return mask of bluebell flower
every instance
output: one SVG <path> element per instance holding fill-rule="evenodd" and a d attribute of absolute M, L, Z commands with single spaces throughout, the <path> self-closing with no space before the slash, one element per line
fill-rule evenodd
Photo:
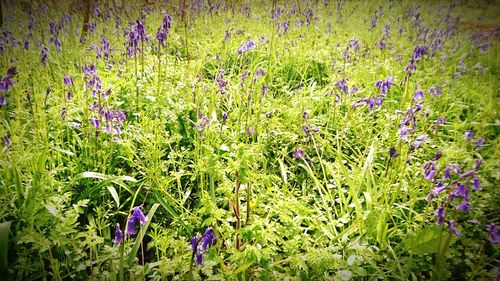
<path fill-rule="evenodd" d="M 479 179 L 475 174 L 473 181 L 473 188 L 476 192 L 477 191 L 481 190 L 480 181 L 479 183 Z"/>
<path fill-rule="evenodd" d="M 115 236 L 112 242 L 115 244 L 120 244 L 123 240 L 123 234 L 120 228 L 120 225 L 118 224 L 116 225 Z"/>
<path fill-rule="evenodd" d="M 392 85 L 392 77 L 386 77 L 386 79 L 384 80 L 380 80 L 376 81 L 374 85 L 379 88 L 380 92 L 384 94 L 387 94 Z"/>
<path fill-rule="evenodd" d="M 424 94 L 423 91 L 419 90 L 421 89 L 416 89 L 415 93 L 414 91 L 413 101 L 416 101 L 424 98 Z"/>
<path fill-rule="evenodd" d="M 343 78 L 339 80 L 335 83 L 335 84 L 337 88 L 346 94 L 348 93 L 348 89 L 347 80 Z"/>
<path fill-rule="evenodd" d="M 495 223 L 490 223 L 488 226 L 488 232 L 490 240 L 493 244 L 495 244 L 500 243 L 500 229 L 496 227 Z"/>
<path fill-rule="evenodd" d="M 444 184 L 443 182 L 438 182 L 436 186 L 433 188 L 431 192 L 432 196 L 437 197 L 447 188 Z"/>
<path fill-rule="evenodd" d="M 478 140 L 477 138 L 475 145 L 475 149 L 479 149 L 483 146 L 485 139 L 483 138 L 479 138 Z"/>
<path fill-rule="evenodd" d="M 474 134 L 473 130 L 467 130 L 465 133 L 465 140 L 470 141 L 473 139 Z"/>
<path fill-rule="evenodd" d="M 202 264 L 204 259 L 203 253 L 201 252 L 197 252 L 195 258 L 195 266 L 198 266 Z"/>
<path fill-rule="evenodd" d="M 140 222 L 140 225 L 143 225 L 147 220 L 148 219 L 146 215 L 145 217 L 141 209 L 142 205 L 140 206 L 136 206 L 132 208 L 132 212 L 133 210 L 132 216 L 136 218 L 136 220 Z"/>
<path fill-rule="evenodd" d="M 237 53 L 240 55 L 250 50 L 251 49 L 255 46 L 255 42 L 251 40 L 248 40 L 247 43 L 246 43 L 242 45 L 238 48 Z"/>
<path fill-rule="evenodd" d="M 460 203 L 460 204 L 456 206 L 456 209 L 461 211 L 468 212 L 470 211 L 471 207 L 468 200 L 465 200 Z"/>
<path fill-rule="evenodd" d="M 436 210 L 435 214 L 437 218 L 437 225 L 442 226 L 444 221 L 445 215 L 445 209 L 441 206 Z"/>
<path fill-rule="evenodd" d="M 397 152 L 396 154 L 396 150 L 395 147 L 391 146 L 389 149 L 390 158 L 394 158 L 400 155 Z"/>
<path fill-rule="evenodd" d="M 5 106 L 7 103 L 7 97 L 2 95 L 1 97 L 0 95 L 0 106 Z"/>
<path fill-rule="evenodd" d="M 92 118 L 94 117 L 90 118 L 89 120 L 96 130 L 97 129 L 100 127 L 100 120 L 96 118 Z"/>
<path fill-rule="evenodd" d="M 303 159 L 305 157 L 305 153 L 302 149 L 298 148 L 297 147 L 293 153 L 293 157 L 298 160 Z"/>
<path fill-rule="evenodd" d="M 462 233 L 457 229 L 455 225 L 455 221 L 454 220 L 450 220 L 448 223 L 448 227 L 449 231 L 456 235 L 457 237 L 461 237 Z"/>
<path fill-rule="evenodd" d="M 137 218 L 133 217 L 135 216 L 130 216 L 127 223 L 127 228 L 125 232 L 126 235 L 135 235 L 137 233 L 135 227 L 136 222 L 137 224 Z"/>

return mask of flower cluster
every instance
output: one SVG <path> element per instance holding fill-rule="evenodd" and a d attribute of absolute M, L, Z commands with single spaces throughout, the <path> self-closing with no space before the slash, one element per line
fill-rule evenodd
<path fill-rule="evenodd" d="M 136 225 L 138 222 L 141 226 L 143 225 L 147 222 L 148 218 L 148 217 L 143 214 L 142 209 L 142 205 L 138 206 L 136 206 L 132 208 L 132 214 L 128 216 L 127 224 L 125 232 L 126 235 L 131 236 L 129 235 L 134 235 L 137 233 L 136 229 Z M 119 224 L 116 225 L 115 236 L 112 243 L 116 244 L 120 244 L 123 240 L 123 233 L 121 229 Z"/>
<path fill-rule="evenodd" d="M 111 93 L 110 87 L 107 91 L 102 91 L 102 82 L 100 77 L 98 74 L 94 64 L 88 64 L 83 67 L 83 71 L 86 77 L 86 86 L 91 90 L 91 94 L 95 99 L 90 108 L 96 115 L 90 118 L 89 121 L 93 127 L 97 130 L 102 127 L 104 128 L 104 132 L 108 134 L 113 134 L 112 128 L 114 129 L 114 133 L 118 135 L 122 133 L 120 127 L 126 119 L 124 112 L 120 110 L 116 110 L 109 106 L 104 102 Z M 101 122 L 105 122 L 105 127 L 101 126 Z"/>
<path fill-rule="evenodd" d="M 143 24 L 140 20 L 137 20 L 135 25 L 133 27 L 128 34 L 128 39 L 127 52 L 129 57 L 133 57 L 137 51 L 141 50 L 139 47 L 139 40 L 141 43 L 145 40 L 147 41 L 149 40 L 146 34 L 145 28 Z"/>
<path fill-rule="evenodd" d="M 165 47 L 164 41 L 165 41 L 171 28 L 172 18 L 168 13 L 165 13 L 164 20 L 163 18 L 162 24 L 158 29 L 156 37 L 162 47 Z"/>
<path fill-rule="evenodd" d="M 251 40 L 248 40 L 247 43 L 244 44 L 239 47 L 236 53 L 240 55 L 247 52 L 255 46 L 255 42 Z"/>
<path fill-rule="evenodd" d="M 442 152 L 435 153 L 434 159 L 427 162 L 423 167 L 424 172 L 423 175 L 425 179 L 435 184 L 433 188 L 429 193 L 427 199 L 430 202 L 434 198 L 438 198 L 442 193 L 447 193 L 447 200 L 436 209 L 435 214 L 438 226 L 443 226 L 447 215 L 447 211 L 452 211 L 465 213 L 469 213 L 472 207 L 470 203 L 470 193 L 471 189 L 476 192 L 481 189 L 479 178 L 476 174 L 482 163 L 482 159 L 476 159 L 474 166 L 469 170 L 463 173 L 460 165 L 453 163 L 449 163 L 442 169 L 437 161 L 442 157 Z M 457 229 L 457 223 L 454 219 L 447 222 L 449 231 L 459 237 L 463 234 Z M 436 177 L 442 172 L 443 174 L 440 180 Z"/>
<path fill-rule="evenodd" d="M 12 67 L 9 67 L 5 76 L 1 78 L 0 83 L 0 93 L 6 93 L 7 93 L 12 86 L 14 86 L 12 79 L 17 73 L 17 70 L 15 66 L 10 66 Z M 1 94 L 0 97 L 0 106 L 3 106 L 7 104 L 7 99 L 5 95 Z"/>
<path fill-rule="evenodd" d="M 215 245 L 217 241 L 215 234 L 212 227 L 208 227 L 202 236 L 198 233 L 192 238 L 189 248 L 193 253 L 193 257 L 195 257 L 194 262 L 194 266 L 198 266 L 202 264 L 204 259 L 203 253 L 211 246 Z"/>

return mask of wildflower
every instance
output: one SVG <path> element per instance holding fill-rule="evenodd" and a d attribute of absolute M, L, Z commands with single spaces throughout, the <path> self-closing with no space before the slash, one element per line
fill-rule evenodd
<path fill-rule="evenodd" d="M 450 201 L 455 201 L 453 200 L 457 197 L 468 199 L 469 199 L 469 189 L 465 187 L 464 183 L 460 184 L 451 192 L 450 197 Z"/>
<path fill-rule="evenodd" d="M 198 266 L 202 264 L 204 259 L 203 253 L 202 252 L 198 252 L 196 253 L 195 266 Z"/>
<path fill-rule="evenodd" d="M 425 46 L 416 45 L 414 50 L 412 58 L 416 60 L 423 56 L 424 54 L 428 54 L 427 49 Z"/>
<path fill-rule="evenodd" d="M 196 234 L 191 240 L 191 245 L 190 243 L 189 248 L 193 253 L 193 257 L 195 257 L 194 264 L 196 266 L 202 265 L 204 258 L 203 254 L 210 246 L 215 245 L 215 244 L 217 240 L 213 231 L 213 227 L 208 227 L 203 235 L 199 239 L 199 233 Z"/>
<path fill-rule="evenodd" d="M 472 169 L 460 175 L 461 178 L 464 178 L 474 175 L 474 174 L 476 170 L 474 169 Z"/>
<path fill-rule="evenodd" d="M 460 203 L 460 204 L 456 206 L 456 209 L 461 211 L 468 212 L 470 211 L 471 207 L 469 202 L 467 201 L 469 200 L 465 200 Z"/>
<path fill-rule="evenodd" d="M 374 85 L 379 88 L 380 92 L 384 94 L 387 94 L 388 91 L 392 85 L 392 77 L 386 77 L 386 79 L 384 80 L 380 80 L 376 81 Z"/>
<path fill-rule="evenodd" d="M 116 224 L 115 237 L 112 241 L 114 244 L 120 244 L 123 240 L 123 234 L 120 228 L 120 225 L 118 224 Z"/>
<path fill-rule="evenodd" d="M 481 188 L 479 180 L 477 176 L 475 174 L 473 181 L 473 188 L 476 192 L 477 191 L 481 190 Z"/>
<path fill-rule="evenodd" d="M 435 154 L 434 159 L 435 161 L 436 159 L 436 161 L 440 159 L 442 157 L 442 153 L 443 152 L 439 151 Z"/>
<path fill-rule="evenodd" d="M 132 215 L 136 220 L 140 222 L 140 225 L 143 225 L 147 220 L 148 219 L 146 215 L 145 217 L 141 210 L 142 206 L 142 205 L 140 206 L 136 206 L 132 208 L 133 213 L 132 214 Z"/>
<path fill-rule="evenodd" d="M 488 231 L 489 237 L 492 243 L 495 244 L 500 243 L 500 229 L 496 227 L 495 223 L 490 223 L 488 226 Z"/>
<path fill-rule="evenodd" d="M 478 149 L 482 147 L 484 143 L 485 139 L 484 141 L 484 138 L 479 138 L 478 140 L 477 138 L 475 145 L 475 149 Z"/>
<path fill-rule="evenodd" d="M 252 137 L 255 132 L 255 128 L 254 127 L 250 127 L 246 129 L 246 131 L 248 138 L 252 138 Z"/>
<path fill-rule="evenodd" d="M 100 127 L 100 123 L 99 119 L 95 118 L 91 117 L 93 118 L 90 118 L 89 120 L 96 130 L 97 129 Z"/>
<path fill-rule="evenodd" d="M 392 145 L 389 149 L 390 158 L 394 158 L 400 155 L 397 153 L 396 154 L 396 150 Z"/>
<path fill-rule="evenodd" d="M 248 51 L 254 47 L 255 46 L 255 42 L 251 40 L 250 39 L 247 43 L 242 45 L 238 48 L 237 53 L 240 55 Z"/>
<path fill-rule="evenodd" d="M 433 161 L 428 161 L 424 166 L 425 173 L 424 174 L 424 178 L 430 181 L 432 181 L 435 174 L 435 162 Z"/>
<path fill-rule="evenodd" d="M 440 195 L 446 188 L 446 186 L 441 182 L 439 182 L 432 190 L 431 192 L 432 196 L 436 197 Z"/>
<path fill-rule="evenodd" d="M 424 135 L 425 136 L 421 136 L 415 139 L 415 141 L 412 145 L 411 148 L 412 150 L 420 148 L 421 144 L 424 143 L 427 137 Z"/>
<path fill-rule="evenodd" d="M 297 147 L 293 153 L 293 157 L 298 160 L 303 159 L 305 157 L 305 153 L 302 149 L 298 148 Z"/>
<path fill-rule="evenodd" d="M 474 169 L 477 170 L 478 170 L 483 162 L 483 160 L 481 159 L 477 159 L 475 163 Z"/>
<path fill-rule="evenodd" d="M 454 220 L 450 220 L 448 223 L 448 227 L 449 231 L 456 235 L 457 237 L 461 237 L 462 233 L 456 228 Z"/>
<path fill-rule="evenodd" d="M 63 81 L 65 86 L 74 86 L 74 82 L 72 76 L 64 76 Z"/>
<path fill-rule="evenodd" d="M 419 89 L 417 89 L 414 94 L 413 99 L 413 101 L 416 101 L 424 98 L 424 94 L 423 91 L 422 91 Z"/>
<path fill-rule="evenodd" d="M 335 84 L 337 88 L 346 94 L 348 93 L 348 87 L 346 79 L 342 79 L 338 80 Z"/>
<path fill-rule="evenodd" d="M 465 140 L 470 141 L 473 139 L 474 134 L 473 130 L 467 130 L 465 133 Z"/>
<path fill-rule="evenodd" d="M 217 240 L 213 231 L 213 229 L 214 228 L 211 227 L 207 228 L 204 234 L 201 239 L 201 248 L 204 252 L 210 246 L 215 245 Z"/>
<path fill-rule="evenodd" d="M 125 234 L 128 235 L 135 235 L 137 233 L 135 229 L 135 225 L 137 222 L 137 218 L 133 216 L 130 216 L 127 223 L 127 228 Z"/>
<path fill-rule="evenodd" d="M 194 252 L 194 250 L 195 252 L 198 244 L 198 234 L 200 233 L 198 233 L 192 238 L 191 243 L 189 246 L 189 249 Z"/>
<path fill-rule="evenodd" d="M 442 226 L 444 221 L 445 215 L 445 209 L 441 206 L 436 210 L 435 214 L 438 220 L 437 221 L 437 225 Z"/>

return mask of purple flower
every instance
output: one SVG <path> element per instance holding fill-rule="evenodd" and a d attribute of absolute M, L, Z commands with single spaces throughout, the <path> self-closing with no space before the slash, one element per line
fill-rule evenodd
<path fill-rule="evenodd" d="M 210 246 L 215 245 L 217 240 L 213 231 L 213 229 L 214 228 L 210 227 L 208 228 L 207 228 L 201 239 L 201 250 L 204 251 Z"/>
<path fill-rule="evenodd" d="M 473 188 L 476 192 L 477 191 L 481 190 L 481 188 L 479 180 L 477 176 L 475 174 L 473 181 Z"/>
<path fill-rule="evenodd" d="M 159 28 L 157 33 L 156 38 L 159 42 L 161 46 L 165 47 L 164 42 L 167 37 L 167 33 L 164 28 Z"/>
<path fill-rule="evenodd" d="M 450 201 L 455 201 L 453 200 L 457 197 L 464 198 L 468 200 L 469 198 L 469 189 L 464 186 L 466 185 L 462 184 L 459 184 L 451 193 L 449 199 L 450 197 Z"/>
<path fill-rule="evenodd" d="M 427 49 L 425 46 L 416 45 L 414 50 L 412 58 L 416 60 L 423 56 L 424 54 L 428 54 Z"/>
<path fill-rule="evenodd" d="M 443 116 L 443 118 L 438 118 L 437 120 L 437 124 L 442 125 L 444 125 L 446 122 L 446 120 Z"/>
<path fill-rule="evenodd" d="M 255 132 L 255 128 L 253 127 L 248 127 L 246 130 L 246 131 L 248 138 L 252 138 L 252 137 Z"/>
<path fill-rule="evenodd" d="M 248 51 L 254 47 L 255 46 L 255 42 L 251 40 L 248 41 L 248 42 L 242 45 L 238 48 L 237 53 L 240 55 Z"/>
<path fill-rule="evenodd" d="M 343 78 L 343 79 L 338 80 L 335 84 L 337 88 L 346 94 L 348 93 L 348 87 L 346 79 Z"/>
<path fill-rule="evenodd" d="M 440 151 L 436 152 L 436 153 L 434 157 L 434 161 L 435 159 L 436 161 L 440 159 L 442 157 L 442 153 L 443 152 Z"/>
<path fill-rule="evenodd" d="M 130 216 L 127 223 L 127 228 L 125 232 L 126 235 L 135 235 L 137 233 L 135 229 L 135 225 L 137 222 L 137 218 L 133 216 Z"/>
<path fill-rule="evenodd" d="M 400 155 L 397 153 L 396 154 L 396 150 L 392 145 L 389 149 L 390 158 L 394 158 Z"/>
<path fill-rule="evenodd" d="M 195 266 L 198 266 L 202 264 L 204 259 L 204 257 L 202 252 L 197 252 L 196 255 L 195 262 Z"/>
<path fill-rule="evenodd" d="M 414 94 L 413 99 L 413 101 L 416 101 L 424 98 L 424 94 L 423 91 L 422 91 L 419 89 L 417 89 Z"/>
<path fill-rule="evenodd" d="M 89 120 L 94 127 L 94 128 L 98 129 L 100 126 L 100 120 L 96 118 L 92 118 L 94 117 L 90 118 Z"/>
<path fill-rule="evenodd" d="M 401 139 L 406 142 L 409 142 L 408 136 L 408 132 L 413 132 L 413 129 L 405 126 L 404 126 L 400 128 L 399 127 L 399 131 Z"/>
<path fill-rule="evenodd" d="M 437 221 L 437 225 L 442 226 L 444 221 L 445 215 L 445 209 L 441 206 L 436 210 L 435 214 L 438 220 Z"/>
<path fill-rule="evenodd" d="M 444 176 L 443 180 L 447 181 L 450 180 L 451 174 L 451 166 L 449 165 L 447 165 L 444 172 Z"/>
<path fill-rule="evenodd" d="M 72 77 L 71 75 L 69 76 L 64 76 L 64 77 L 63 81 L 65 86 L 74 86 L 74 82 Z"/>
<path fill-rule="evenodd" d="M 4 95 L 0 96 L 0 106 L 3 106 L 7 104 L 7 100 L 6 96 L 2 96 Z"/>
<path fill-rule="evenodd" d="M 133 213 L 132 214 L 132 215 L 136 220 L 140 222 L 140 225 L 143 225 L 147 220 L 148 219 L 146 215 L 145 217 L 142 211 L 141 212 L 142 205 L 140 206 L 136 206 L 132 208 Z"/>
<path fill-rule="evenodd" d="M 120 244 L 123 240 L 123 234 L 120 228 L 120 225 L 118 224 L 117 223 L 115 233 L 115 237 L 112 242 L 115 244 Z"/>
<path fill-rule="evenodd" d="M 376 47 L 377 47 L 382 50 L 383 49 L 385 49 L 387 45 L 386 41 L 382 40 L 380 40 L 380 41 L 376 43 Z"/>
<path fill-rule="evenodd" d="M 474 170 L 478 170 L 483 162 L 483 160 L 481 159 L 477 159 L 475 162 Z"/>
<path fill-rule="evenodd" d="M 483 146 L 485 139 L 483 138 L 479 138 L 478 140 L 477 138 L 475 145 L 475 149 L 479 149 Z"/>
<path fill-rule="evenodd" d="M 473 139 L 474 134 L 473 130 L 467 130 L 465 133 L 465 140 L 470 141 Z"/>
<path fill-rule="evenodd" d="M 439 196 L 445 189 L 446 191 L 446 186 L 441 182 L 439 182 L 433 189 L 431 192 L 431 194 L 435 197 Z"/>
<path fill-rule="evenodd" d="M 387 94 L 388 91 L 392 85 L 392 77 L 386 77 L 386 79 L 384 80 L 380 80 L 376 81 L 374 85 L 379 88 L 380 92 L 384 94 Z"/>
<path fill-rule="evenodd" d="M 191 243 L 189 246 L 189 249 L 194 252 L 196 251 L 198 242 L 198 234 L 197 234 L 192 238 Z"/>
<path fill-rule="evenodd" d="M 412 144 L 411 149 L 412 150 L 420 148 L 421 144 L 424 143 L 427 137 L 424 135 L 425 136 L 421 136 L 415 139 L 415 142 Z"/>
<path fill-rule="evenodd" d="M 293 157 L 298 160 L 303 159 L 305 157 L 305 153 L 302 149 L 298 148 L 297 147 L 293 153 Z"/>
<path fill-rule="evenodd" d="M 475 169 L 471 169 L 473 170 L 470 170 L 460 175 L 461 178 L 464 178 L 474 175 L 474 174 L 476 170 Z"/>
<path fill-rule="evenodd" d="M 448 227 L 449 231 L 456 235 L 457 237 L 461 237 L 462 233 L 456 228 L 454 220 L 450 220 L 448 223 Z"/>
<path fill-rule="evenodd" d="M 470 204 L 469 204 L 468 200 L 465 200 L 460 203 L 460 204 L 456 206 L 456 209 L 464 212 L 469 212 L 471 208 Z"/>
<path fill-rule="evenodd" d="M 490 240 L 493 244 L 495 244 L 500 243 L 500 229 L 496 227 L 495 223 L 490 223 L 488 226 L 488 232 Z"/>

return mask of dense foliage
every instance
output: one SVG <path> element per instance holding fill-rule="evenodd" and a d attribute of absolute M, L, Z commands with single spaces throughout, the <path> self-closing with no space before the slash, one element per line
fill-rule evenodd
<path fill-rule="evenodd" d="M 168 1 L 164 3 L 141 1 L 55 1 L 4 1 L 0 41 L 0 147 L 0 274 L 10 280 L 184 280 L 188 279 L 233 280 L 491 280 L 499 277 L 500 203 L 498 184 L 500 58 L 498 18 L 500 6 L 492 1 L 425 2 L 399 1 Z"/>

